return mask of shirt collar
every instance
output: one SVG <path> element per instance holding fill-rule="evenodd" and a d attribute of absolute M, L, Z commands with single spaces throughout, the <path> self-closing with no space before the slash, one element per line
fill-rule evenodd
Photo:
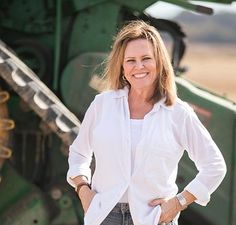
<path fill-rule="evenodd" d="M 168 107 L 165 103 L 166 99 L 166 97 L 164 97 L 156 103 L 154 105 L 152 111 L 154 112 L 158 111 L 160 107 L 164 107 L 162 108 L 169 110 L 173 110 L 173 105 L 169 106 Z"/>
<path fill-rule="evenodd" d="M 116 98 L 128 97 L 129 88 L 126 86 L 122 89 L 119 89 L 115 91 L 113 97 Z"/>
<path fill-rule="evenodd" d="M 173 105 L 171 106 L 166 106 L 165 102 L 166 98 L 167 97 L 163 97 L 161 100 L 154 104 L 152 111 L 154 112 L 158 111 L 160 107 L 162 107 L 168 110 L 172 110 L 173 109 Z M 114 98 L 117 98 L 128 97 L 129 88 L 126 86 L 122 89 L 118 89 L 118 90 L 114 92 Z"/>

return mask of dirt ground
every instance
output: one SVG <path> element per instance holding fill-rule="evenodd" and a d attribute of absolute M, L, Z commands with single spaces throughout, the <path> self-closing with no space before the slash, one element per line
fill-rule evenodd
<path fill-rule="evenodd" d="M 187 51 L 181 64 L 183 66 L 187 66 L 188 70 L 183 76 L 193 81 L 207 89 L 216 93 L 224 96 L 236 102 L 236 45 L 221 45 L 191 44 L 189 43 L 188 46 Z"/>

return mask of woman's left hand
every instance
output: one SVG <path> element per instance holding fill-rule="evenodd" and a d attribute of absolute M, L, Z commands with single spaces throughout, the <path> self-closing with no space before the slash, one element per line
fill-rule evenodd
<path fill-rule="evenodd" d="M 181 210 L 181 207 L 176 197 L 174 197 L 170 199 L 156 199 L 152 200 L 149 204 L 150 206 L 154 207 L 158 205 L 160 205 L 161 209 L 161 214 L 159 222 L 159 224 L 162 223 L 170 223 L 177 215 Z"/>

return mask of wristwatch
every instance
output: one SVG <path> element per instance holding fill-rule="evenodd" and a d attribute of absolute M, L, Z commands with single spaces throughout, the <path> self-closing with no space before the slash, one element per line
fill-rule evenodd
<path fill-rule="evenodd" d="M 180 193 L 176 195 L 176 197 L 178 201 L 182 208 L 182 209 L 186 209 L 188 205 L 187 202 L 186 198 Z"/>

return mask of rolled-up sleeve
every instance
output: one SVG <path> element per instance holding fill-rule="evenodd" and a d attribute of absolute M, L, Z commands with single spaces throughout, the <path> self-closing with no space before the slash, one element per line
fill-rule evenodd
<path fill-rule="evenodd" d="M 83 175 L 87 177 L 90 184 L 91 178 L 91 171 L 90 166 L 92 159 L 93 151 L 91 147 L 91 132 L 92 128 L 95 118 L 96 114 L 95 109 L 95 101 L 93 101 L 89 107 L 84 117 L 83 121 L 79 130 L 79 134 L 78 135 L 72 144 L 70 145 L 69 150 L 69 155 L 68 159 L 69 167 L 67 174 L 67 180 L 70 185 L 74 187 L 75 186 L 71 178 L 73 178 L 80 175 Z"/>
<path fill-rule="evenodd" d="M 226 173 L 226 165 L 223 157 L 219 149 L 213 140 L 211 136 L 207 130 L 202 124 L 195 113 L 192 109 L 190 109 L 184 121 L 184 130 L 182 138 L 183 138 L 184 144 L 190 158 L 195 164 L 198 171 L 198 173 L 194 179 L 184 188 L 191 193 L 197 198 L 195 202 L 203 206 L 207 205 L 210 200 L 211 194 L 215 191 L 222 181 Z"/>

